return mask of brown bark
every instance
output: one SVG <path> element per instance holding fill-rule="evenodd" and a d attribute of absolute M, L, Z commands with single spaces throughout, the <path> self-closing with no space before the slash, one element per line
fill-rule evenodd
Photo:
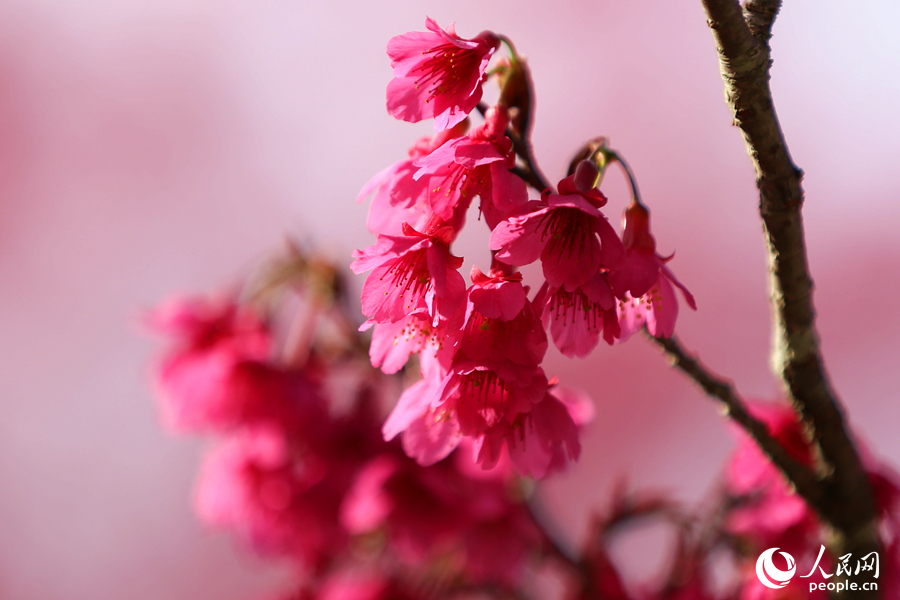
<path fill-rule="evenodd" d="M 812 440 L 820 454 L 820 473 L 821 501 L 813 505 L 833 530 L 835 547 L 838 551 L 855 553 L 878 547 L 875 527 L 876 509 L 869 480 L 847 428 L 838 399 L 828 379 L 820 351 L 812 299 L 813 284 L 809 274 L 801 213 L 804 196 L 801 184 L 802 172 L 792 161 L 776 115 L 769 87 L 770 49 L 768 43 L 773 23 L 781 4 L 780 0 L 748 0 L 743 8 L 736 0 L 702 0 L 718 49 L 726 99 L 734 114 L 734 122 L 742 131 L 756 174 L 770 265 L 772 296 L 776 325 L 776 340 L 772 358 L 773 368 L 785 383 L 788 395 L 810 430 Z"/>

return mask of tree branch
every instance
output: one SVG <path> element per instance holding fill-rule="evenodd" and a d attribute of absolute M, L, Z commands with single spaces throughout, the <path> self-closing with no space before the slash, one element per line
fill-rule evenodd
<path fill-rule="evenodd" d="M 790 456 L 781 444 L 771 436 L 768 427 L 750 414 L 746 406 L 735 391 L 732 385 L 707 369 L 696 357 L 692 356 L 684 349 L 676 338 L 657 338 L 647 335 L 655 342 L 663 348 L 675 367 L 683 371 L 709 395 L 720 400 L 727 416 L 743 428 L 753 439 L 810 506 L 819 509 L 823 501 L 823 489 L 816 477 L 810 470 Z"/>
<path fill-rule="evenodd" d="M 821 453 L 823 482 L 828 490 L 820 514 L 847 539 L 871 538 L 876 511 L 871 487 L 857 451 L 850 437 L 836 396 L 827 377 L 820 352 L 812 302 L 812 281 L 809 275 L 800 207 L 803 202 L 802 173 L 792 161 L 775 112 L 768 83 L 770 62 L 768 40 L 781 0 L 749 0 L 743 11 L 737 0 L 702 0 L 717 45 L 727 101 L 733 112 L 735 124 L 740 127 L 756 173 L 760 197 L 760 213 L 764 222 L 771 274 L 772 300 L 775 309 L 777 338 L 773 356 L 773 366 L 785 383 L 791 400 L 811 430 L 813 441 Z"/>
<path fill-rule="evenodd" d="M 747 0 L 744 5 L 743 10 L 743 16 L 748 25 L 749 29 L 760 43 L 768 45 L 768 41 L 771 36 L 771 28 L 782 4 L 781 0 Z"/>

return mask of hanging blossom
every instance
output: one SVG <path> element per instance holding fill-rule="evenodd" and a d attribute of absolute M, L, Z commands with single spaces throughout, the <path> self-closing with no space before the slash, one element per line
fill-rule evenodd
<path fill-rule="evenodd" d="M 678 287 L 690 308 L 696 311 L 696 303 L 690 292 L 678 280 L 666 264 L 673 258 L 674 254 L 665 258 L 656 253 L 656 243 L 649 226 L 649 210 L 638 201 L 634 201 L 625 211 L 623 240 L 626 251 L 626 258 L 618 267 L 611 270 L 609 282 L 620 301 L 617 305 L 620 330 L 619 341 L 624 341 L 645 325 L 650 334 L 656 337 L 672 337 L 678 312 L 678 303 L 673 286 Z"/>
<path fill-rule="evenodd" d="M 489 248 L 497 252 L 496 258 L 509 265 L 524 266 L 540 259 L 546 281 L 553 288 L 564 288 L 571 292 L 591 279 L 602 269 L 618 267 L 626 253 L 620 239 L 599 209 L 608 201 L 594 185 L 598 171 L 590 161 L 582 161 L 575 173 L 558 183 L 559 195 L 545 191 L 540 202 L 530 202 L 517 213 L 501 223 L 492 231 Z"/>
<path fill-rule="evenodd" d="M 625 248 L 599 208 L 606 204 L 606 198 L 594 186 L 599 174 L 596 167 L 591 161 L 581 161 L 573 175 L 558 182 L 559 195 L 546 192 L 541 202 L 532 202 L 496 227 L 491 236 L 490 247 L 497 252 L 497 259 L 512 265 L 526 265 L 540 258 L 546 281 L 535 299 L 545 325 L 549 325 L 554 342 L 564 355 L 584 357 L 597 345 L 601 330 L 609 344 L 620 335 L 614 297 L 606 277 L 608 269 L 620 266 L 625 256 Z"/>
<path fill-rule="evenodd" d="M 418 158 L 413 164 L 419 168 L 413 176 L 418 180 L 425 179 L 429 181 L 429 207 L 436 215 L 448 222 L 453 222 L 458 229 L 462 227 L 465 214 L 476 194 L 481 199 L 480 210 L 491 230 L 510 213 L 527 202 L 526 182 L 509 171 L 515 164 L 515 155 L 512 149 L 512 143 L 505 133 L 509 120 L 508 109 L 499 105 L 486 111 L 484 124 L 473 130 L 467 135 L 450 140 L 429 154 Z"/>
<path fill-rule="evenodd" d="M 423 360 L 433 360 L 447 367 L 452 359 L 454 348 L 460 332 L 458 321 L 462 317 L 458 310 L 453 320 L 439 320 L 436 325 L 429 317 L 426 304 L 422 299 L 417 308 L 401 320 L 391 323 L 377 323 L 372 319 L 367 320 L 359 330 L 366 331 L 374 326 L 369 352 L 372 367 L 379 368 L 386 374 L 394 374 L 404 367 L 411 355 L 421 353 Z"/>
<path fill-rule="evenodd" d="M 617 301 L 607 281 L 606 273 L 597 272 L 591 279 L 569 292 L 563 287 L 553 287 L 545 282 L 535 299 L 535 305 L 542 308 L 542 320 L 545 327 L 549 326 L 553 342 L 564 356 L 584 358 L 589 355 L 598 344 L 601 332 L 605 341 L 611 346 L 620 335 L 620 329 L 616 307 Z"/>
<path fill-rule="evenodd" d="M 473 438 L 477 464 L 487 469 L 497 464 L 504 446 L 521 472 L 541 478 L 560 453 L 574 461 L 580 450 L 576 425 L 566 408 L 549 390 L 549 383 L 540 365 L 547 348 L 546 335 L 521 283 L 521 275 L 492 271 L 487 276 L 475 267 L 472 273 L 472 287 L 468 290 L 464 325 L 449 370 L 437 365 L 424 370 L 425 378 L 405 391 L 383 428 L 386 440 L 403 432 L 403 448 L 421 464 L 431 464 L 443 458 L 457 446 L 463 437 Z"/>
<path fill-rule="evenodd" d="M 465 134 L 469 121 L 464 120 L 452 128 L 441 132 L 432 137 L 421 137 L 408 151 L 408 158 L 395 163 L 380 172 L 367 182 L 358 195 L 357 202 L 362 202 L 367 196 L 372 196 L 367 221 L 367 228 L 374 234 L 398 235 L 402 234 L 402 223 L 406 222 L 416 229 L 423 228 L 433 213 L 430 204 L 430 192 L 434 187 L 430 177 L 415 178 L 418 167 L 414 164 L 416 160 L 431 153 L 447 141 Z"/>
<path fill-rule="evenodd" d="M 387 53 L 391 61 L 394 76 L 387 88 L 387 107 L 389 114 L 400 120 L 415 122 L 430 118 L 435 118 L 434 128 L 438 131 L 449 129 L 466 118 L 481 100 L 487 66 L 500 41 L 496 34 L 486 31 L 469 40 L 458 37 L 452 24 L 443 31 L 434 20 L 426 18 L 427 32 L 412 32 L 394 37 L 388 42 Z"/>
<path fill-rule="evenodd" d="M 450 317 L 457 308 L 465 293 L 464 281 L 458 270 L 464 260 L 449 253 L 449 244 L 454 234 L 453 230 L 439 219 L 432 219 L 422 233 L 403 223 L 403 236 L 380 235 L 374 245 L 364 250 L 353 252 L 355 259 L 350 268 L 356 273 L 372 270 L 363 287 L 362 296 L 362 311 L 376 323 L 392 323 L 420 310 L 423 302 L 434 323 Z"/>

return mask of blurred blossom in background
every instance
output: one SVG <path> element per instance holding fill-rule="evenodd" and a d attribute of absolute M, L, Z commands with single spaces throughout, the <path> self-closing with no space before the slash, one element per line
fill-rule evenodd
<path fill-rule="evenodd" d="M 385 113 L 384 89 L 392 74 L 383 49 L 391 36 L 420 29 L 426 14 L 468 37 L 487 28 L 508 35 L 530 62 L 537 96 L 534 142 L 538 159 L 551 181 L 561 178 L 572 154 L 587 138 L 606 134 L 635 168 L 663 255 L 677 250 L 679 276 L 697 296 L 699 312 L 682 311 L 678 335 L 748 397 L 775 398 L 779 390 L 766 365 L 770 331 L 765 262 L 752 168 L 723 100 L 715 50 L 699 2 L 632 1 L 512 2 L 312 2 L 96 1 L 0 1 L 0 387 L 0 599 L 250 599 L 286 576 L 283 567 L 255 558 L 225 534 L 204 530 L 191 513 L 192 485 L 202 448 L 194 439 L 170 437 L 161 429 L 146 370 L 156 348 L 135 326 L 139 313 L 173 292 L 210 291 L 236 281 L 291 234 L 349 265 L 351 250 L 371 245 L 363 206 L 353 203 L 361 186 L 375 173 L 401 157 L 416 137 L 431 133 L 431 124 L 402 124 Z M 800 0 L 786 4 L 774 28 L 773 94 L 794 159 L 804 171 L 809 251 L 825 358 L 857 432 L 887 463 L 900 464 L 897 340 L 900 326 L 892 301 L 900 292 L 899 124 L 894 114 L 900 89 L 900 39 L 892 35 L 900 7 L 884 0 L 852 3 Z M 656 349 L 638 339 L 613 351 L 603 346 L 585 361 L 564 359 L 550 350 L 549 366 L 566 384 L 586 389 L 595 400 L 598 414 L 583 436 L 584 452 L 576 468 L 541 485 L 539 494 L 568 540 L 580 539 L 591 507 L 602 507 L 617 479 L 624 476 L 632 487 L 662 489 L 695 506 L 707 496 L 733 441 L 712 403 L 660 359 Z M 485 269 L 487 228 L 466 231 L 455 252 Z M 610 216 L 625 207 L 626 187 L 609 175 Z M 662 544 L 647 539 L 620 548 L 625 566 L 639 544 L 662 558 Z"/>

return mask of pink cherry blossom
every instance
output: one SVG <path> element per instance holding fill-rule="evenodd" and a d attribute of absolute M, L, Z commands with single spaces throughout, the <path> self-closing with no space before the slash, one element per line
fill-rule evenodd
<path fill-rule="evenodd" d="M 496 258 L 507 264 L 520 266 L 530 264 L 540 258 L 545 278 L 550 286 L 572 292 L 595 276 L 602 268 L 616 267 L 625 256 L 625 250 L 620 239 L 599 209 L 606 201 L 597 189 L 585 187 L 582 173 L 577 173 L 559 182 L 560 194 L 545 193 L 540 202 L 530 202 L 496 227 L 491 234 L 490 249 L 497 251 Z"/>
<path fill-rule="evenodd" d="M 520 498 L 510 493 L 511 472 L 503 470 L 471 470 L 471 458 L 457 453 L 456 460 L 445 460 L 424 469 L 406 457 L 385 452 L 374 458 L 360 470 L 342 505 L 341 521 L 350 532 L 360 534 L 381 530 L 394 550 L 400 553 L 405 561 L 415 564 L 439 556 L 459 556 L 462 570 L 469 581 L 513 586 L 529 552 L 539 549 L 543 541 L 540 531 Z"/>
<path fill-rule="evenodd" d="M 469 289 L 465 320 L 456 360 L 508 362 L 527 367 L 540 365 L 547 350 L 547 338 L 523 287 L 521 274 L 505 275 L 494 270 L 486 276 L 474 265 L 471 275 L 473 286 Z"/>
<path fill-rule="evenodd" d="M 483 32 L 469 41 L 457 36 L 453 24 L 443 31 L 431 18 L 426 18 L 427 32 L 412 32 L 391 38 L 386 51 L 390 57 L 394 77 L 387 87 L 387 107 L 389 114 L 404 121 L 415 122 L 434 117 L 436 131 L 445 130 L 460 122 L 475 108 L 482 96 L 482 85 L 486 78 L 485 73 L 491 57 L 499 45 L 499 39 L 492 32 Z"/>
<path fill-rule="evenodd" d="M 598 344 L 601 330 L 608 344 L 612 345 L 621 334 L 616 309 L 616 300 L 607 282 L 604 274 L 598 272 L 594 277 L 572 291 L 567 291 L 563 288 L 552 288 L 546 282 L 535 299 L 535 304 L 542 309 L 542 319 L 545 326 L 549 324 L 552 337 L 557 348 L 567 357 L 586 357 Z"/>
<path fill-rule="evenodd" d="M 432 137 L 421 137 L 408 151 L 409 158 L 397 162 L 375 175 L 360 191 L 357 202 L 364 200 L 367 196 L 372 195 L 367 222 L 368 229 L 375 234 L 402 235 L 402 223 L 406 222 L 416 229 L 422 229 L 432 214 L 429 198 L 434 185 L 429 177 L 413 178 L 418 169 L 413 163 L 419 158 L 428 155 L 447 141 L 464 134 L 469 121 L 463 121 L 456 126 Z"/>
<path fill-rule="evenodd" d="M 442 225 L 440 220 L 433 220 L 424 233 L 420 233 L 405 223 L 403 227 L 404 236 L 380 235 L 375 245 L 353 254 L 356 260 L 350 267 L 357 273 L 372 270 L 363 287 L 362 296 L 362 311 L 376 323 L 391 323 L 399 321 L 419 310 L 424 301 L 435 325 L 440 318 L 447 319 L 457 310 L 465 292 L 464 282 L 457 269 L 462 265 L 462 259 L 451 254 L 448 245 L 453 233 L 450 227 Z"/>
<path fill-rule="evenodd" d="M 508 170 L 515 165 L 515 157 L 510 139 L 504 135 L 508 121 L 507 111 L 501 107 L 493 107 L 485 114 L 485 123 L 465 136 L 450 140 L 426 156 L 421 157 L 413 163 L 420 168 L 413 176 L 417 179 L 427 178 L 430 182 L 429 201 L 431 210 L 440 217 L 461 227 L 465 213 L 476 195 L 481 198 L 480 210 L 484 214 L 486 222 L 492 230 L 499 221 L 528 201 L 525 182 Z"/>
<path fill-rule="evenodd" d="M 679 308 L 673 285 L 679 288 L 690 309 L 696 310 L 696 302 L 691 294 L 666 265 L 673 257 L 664 258 L 657 254 L 655 240 L 649 230 L 649 210 L 635 200 L 626 210 L 624 240 L 626 256 L 619 266 L 612 269 L 609 275 L 609 283 L 620 301 L 617 306 L 620 330 L 619 341 L 625 341 L 635 332 L 646 326 L 650 334 L 656 337 L 669 337 L 673 335 Z"/>
<path fill-rule="evenodd" d="M 801 556 L 815 555 L 819 548 L 817 540 L 818 521 L 813 510 L 790 489 L 783 476 L 749 436 L 738 430 L 739 442 L 726 467 L 725 479 L 728 492 L 747 499 L 729 512 L 726 527 L 729 532 L 753 543 L 760 551 L 775 546 L 785 548 L 799 561 Z M 795 460 L 806 466 L 813 466 L 813 455 L 794 413 L 789 407 L 773 404 L 753 403 L 749 407 L 752 414 L 766 424 L 771 434 Z"/>
<path fill-rule="evenodd" d="M 623 342 L 645 325 L 650 334 L 656 337 L 669 337 L 673 335 L 679 308 L 673 284 L 680 289 L 685 300 L 692 309 L 696 311 L 696 304 L 691 294 L 675 277 L 665 264 L 660 261 L 658 279 L 648 292 L 635 299 L 628 292 L 616 306 L 620 328 L 619 341 Z"/>
<path fill-rule="evenodd" d="M 493 271 L 487 276 L 475 267 L 472 273 L 473 284 L 468 293 L 466 321 L 449 369 L 433 368 L 426 374 L 426 378 L 406 390 L 386 422 L 383 431 L 387 440 L 403 432 L 404 450 L 421 464 L 431 464 L 444 457 L 457 446 L 463 436 L 479 438 L 497 425 L 493 436 L 499 440 L 512 431 L 519 415 L 528 412 L 546 397 L 548 381 L 539 365 L 547 349 L 547 339 L 542 326 L 525 294 L 520 275 L 508 275 Z M 484 453 L 480 461 L 486 469 L 492 467 L 498 458 Z M 497 424 L 508 422 L 506 429 Z"/>
<path fill-rule="evenodd" d="M 337 521 L 337 504 L 341 496 L 341 484 L 326 477 L 329 471 L 327 464 L 316 461 L 296 461 L 288 437 L 274 428 L 256 428 L 235 436 L 206 458 L 196 493 L 196 507 L 201 518 L 210 524 L 235 530 L 264 552 L 293 556 L 310 566 L 323 565 L 333 554 L 341 552 L 346 542 L 346 534 Z"/>
<path fill-rule="evenodd" d="M 376 324 L 373 320 L 367 321 L 359 330 L 364 331 L 374 326 L 369 352 L 372 367 L 379 368 L 386 374 L 396 373 L 405 365 L 412 354 L 421 353 L 426 364 L 430 359 L 438 362 L 446 371 L 452 359 L 459 334 L 458 318 L 440 322 L 435 326 L 428 317 L 427 308 L 423 301 L 417 310 L 397 322 Z M 461 310 L 453 315 L 462 317 Z"/>
<path fill-rule="evenodd" d="M 265 364 L 271 346 L 269 332 L 257 315 L 226 298 L 210 299 L 180 297 L 169 300 L 148 315 L 146 322 L 154 331 L 175 337 L 175 344 L 156 371 L 156 385 L 165 424 L 176 430 L 189 431 L 211 428 L 229 428 L 252 416 L 266 411 L 279 388 L 285 383 L 279 372 Z"/>
<path fill-rule="evenodd" d="M 445 458 L 457 447 L 462 437 L 456 414 L 442 407 L 435 407 L 436 400 L 444 385 L 439 372 L 432 372 L 405 390 L 385 422 L 382 431 L 385 440 L 389 441 L 402 433 L 402 446 L 407 455 L 423 466 L 432 465 Z"/>
<path fill-rule="evenodd" d="M 571 461 L 577 460 L 581 449 L 576 424 L 566 406 L 549 391 L 528 413 L 519 413 L 513 421 L 506 420 L 498 422 L 487 430 L 476 442 L 476 461 L 484 468 L 492 468 L 497 462 L 504 447 L 518 470 L 537 479 L 543 478 L 553 465 L 558 467 L 566 465 L 566 457 Z"/>

